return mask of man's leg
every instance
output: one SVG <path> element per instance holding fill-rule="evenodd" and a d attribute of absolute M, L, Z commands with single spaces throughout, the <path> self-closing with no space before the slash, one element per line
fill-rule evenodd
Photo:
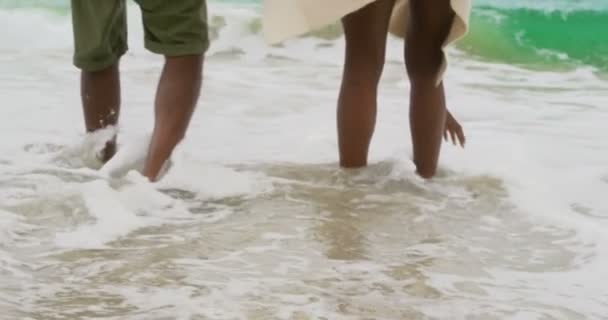
<path fill-rule="evenodd" d="M 406 39 L 405 54 L 406 65 L 411 84 L 410 103 L 410 121 L 414 155 L 414 162 L 417 168 L 417 173 L 424 178 L 430 178 L 435 175 L 446 121 L 446 106 L 443 83 L 436 87 L 435 80 L 441 66 L 443 55 L 441 47 L 451 28 L 454 15 L 450 5 L 450 0 L 438 0 L 434 1 L 422 0 L 411 0 L 411 17 Z"/>
<path fill-rule="evenodd" d="M 155 126 L 143 174 L 151 180 L 155 180 L 166 160 L 171 156 L 175 147 L 184 137 L 199 97 L 202 79 L 203 56 L 198 54 L 193 56 L 167 57 L 158 86 L 155 107 Z"/>
<path fill-rule="evenodd" d="M 204 0 L 181 0 L 177 1 L 157 0 L 137 0 L 142 10 L 145 33 L 145 42 L 146 48 L 155 53 L 164 55 L 166 60 L 157 90 L 155 105 L 155 124 L 149 151 L 144 170 L 144 175 L 152 181 L 156 180 L 164 164 L 170 157 L 177 144 L 184 138 L 200 94 L 204 56 L 209 44 L 206 17 L 206 4 Z"/>
<path fill-rule="evenodd" d="M 117 124 L 120 111 L 120 97 L 119 60 L 127 49 L 126 14 L 125 0 L 72 0 L 71 4 L 72 12 L 75 54 L 74 55 L 74 64 L 81 69 L 81 97 L 85 121 L 86 131 L 91 132 Z M 115 138 L 111 141 L 108 141 L 102 155 L 102 161 L 107 161 L 114 155 L 116 147 Z"/>
<path fill-rule="evenodd" d="M 349 168 L 366 166 L 369 147 L 375 126 L 377 103 L 377 89 L 384 65 L 387 34 L 390 17 L 395 0 L 379 0 L 367 6 L 344 17 L 343 22 L 346 41 L 346 50 L 342 84 L 339 97 L 337 112 L 337 121 L 340 156 L 340 165 Z"/>
<path fill-rule="evenodd" d="M 81 96 L 85 120 L 86 131 L 91 132 L 111 126 L 117 125 L 120 109 L 120 85 L 118 63 L 99 71 L 81 71 Z M 112 141 L 108 141 L 102 153 L 101 158 L 102 162 L 106 162 L 116 153 L 116 140 L 115 137 Z"/>

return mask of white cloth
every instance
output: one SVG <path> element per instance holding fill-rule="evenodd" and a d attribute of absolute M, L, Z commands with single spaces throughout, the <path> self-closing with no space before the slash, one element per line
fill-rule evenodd
<path fill-rule="evenodd" d="M 377 0 L 263 0 L 263 32 L 267 41 L 274 44 L 332 24 L 349 14 Z M 455 17 L 450 32 L 443 45 L 444 57 L 442 65 L 437 77 L 437 85 L 441 82 L 447 66 L 447 57 L 445 53 L 445 48 L 462 37 L 467 33 L 470 13 L 472 5 L 472 0 L 451 0 L 451 6 L 455 13 Z M 409 0 L 397 0 L 394 7 L 389 28 L 389 32 L 394 35 L 403 38 L 406 33 L 407 20 L 409 16 Z"/>

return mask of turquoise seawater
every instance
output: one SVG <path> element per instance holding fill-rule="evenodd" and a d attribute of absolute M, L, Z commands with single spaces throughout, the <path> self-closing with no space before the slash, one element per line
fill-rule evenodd
<path fill-rule="evenodd" d="M 551 67 L 564 67 L 583 64 L 593 66 L 605 71 L 608 70 L 608 9 L 603 8 L 595 9 L 586 8 L 572 9 L 565 6 L 563 10 L 537 8 L 515 7 L 510 8 L 489 6 L 484 4 L 476 7 L 472 15 L 470 34 L 459 43 L 459 47 L 469 52 L 488 59 L 517 64 Z"/>

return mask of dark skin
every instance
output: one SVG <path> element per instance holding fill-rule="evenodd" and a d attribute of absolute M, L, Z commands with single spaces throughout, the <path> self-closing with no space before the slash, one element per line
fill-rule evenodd
<path fill-rule="evenodd" d="M 118 63 L 104 70 L 93 72 L 81 72 L 81 96 L 84 114 L 86 128 L 87 132 L 92 132 L 110 126 L 115 126 L 119 119 L 121 99 L 120 90 L 120 81 L 118 67 Z M 116 139 L 106 143 L 106 147 L 102 150 L 101 161 L 106 162 L 116 153 Z"/>
<path fill-rule="evenodd" d="M 164 67 L 158 85 L 155 102 L 155 125 L 143 173 L 151 181 L 155 181 L 164 163 L 171 155 L 177 144 L 184 138 L 200 94 L 203 64 L 204 59 L 202 55 L 193 55 L 189 56 L 166 57 Z M 103 70 L 92 72 L 82 71 L 81 78 L 81 93 L 87 133 L 118 124 L 121 96 L 119 69 L 118 63 Z M 116 138 L 107 143 L 105 148 L 102 152 L 102 160 L 105 162 L 112 158 L 116 151 Z"/>
<path fill-rule="evenodd" d="M 435 79 L 442 63 L 442 51 L 441 47 L 449 32 L 454 16 L 449 0 L 410 0 L 412 18 L 408 27 L 404 53 L 407 73 L 411 82 L 410 103 L 410 122 L 414 159 L 418 175 L 424 178 L 432 178 L 436 173 L 442 140 L 442 135 L 446 140 L 451 137 L 453 144 L 465 145 L 465 137 L 461 126 L 446 108 L 443 82 L 436 86 Z M 346 45 L 345 64 L 337 111 L 338 133 L 341 167 L 354 168 L 366 166 L 368 153 L 376 122 L 378 84 L 383 70 L 389 21 L 396 0 L 378 0 L 359 10 L 344 17 L 342 21 L 345 33 Z"/>

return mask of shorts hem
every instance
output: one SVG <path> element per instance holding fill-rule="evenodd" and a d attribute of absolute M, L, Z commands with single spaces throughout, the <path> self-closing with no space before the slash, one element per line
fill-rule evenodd
<path fill-rule="evenodd" d="M 209 42 L 202 42 L 198 44 L 184 45 L 170 45 L 162 44 L 151 42 L 145 42 L 145 48 L 151 52 L 154 53 L 166 56 L 177 56 L 196 55 L 200 55 L 205 54 L 209 47 Z"/>
<path fill-rule="evenodd" d="M 109 67 L 117 63 L 123 55 L 127 52 L 127 47 L 111 55 L 109 55 L 103 59 L 99 59 L 91 60 L 83 58 L 74 58 L 73 62 L 76 67 L 84 71 L 91 72 L 100 71 Z"/>

